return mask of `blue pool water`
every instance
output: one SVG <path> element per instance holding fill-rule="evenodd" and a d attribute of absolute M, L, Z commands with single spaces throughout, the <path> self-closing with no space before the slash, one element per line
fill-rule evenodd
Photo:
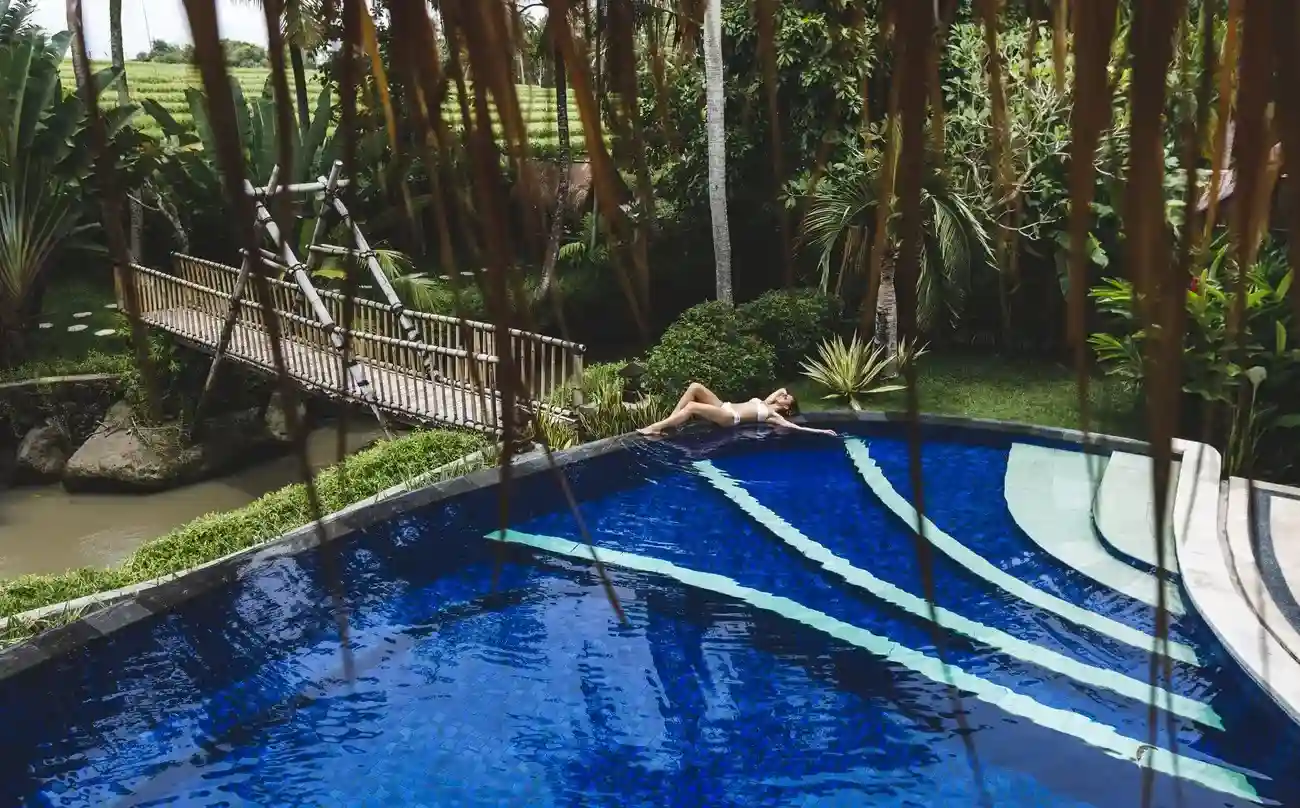
<path fill-rule="evenodd" d="M 395 519 L 340 543 L 341 581 L 351 612 L 353 677 L 346 677 L 321 556 L 312 551 L 250 567 L 236 582 L 0 685 L 0 806 L 977 806 L 1139 806 L 1143 773 L 1134 756 L 1153 765 L 1154 806 L 1300 805 L 1299 732 L 1224 654 L 1195 615 L 1178 618 L 1170 636 L 1196 653 L 1171 662 L 1152 750 L 1133 749 L 1149 740 L 1146 689 L 1151 653 L 1124 640 L 1125 631 L 1153 632 L 1152 610 L 1062 565 L 1021 532 L 1009 515 L 1002 486 L 1011 438 L 966 431 L 934 431 L 924 446 L 926 511 L 936 527 L 1018 581 L 1088 610 L 1089 624 L 1030 603 L 940 552 L 931 553 L 941 632 L 914 603 L 926 588 L 907 523 L 870 489 L 840 439 L 745 435 L 644 444 L 575 464 L 566 471 L 626 619 L 618 621 L 553 477 L 542 473 L 519 482 L 511 495 L 510 544 L 484 538 L 497 528 L 497 490 L 485 488 Z M 888 486 L 910 493 L 906 443 L 883 427 L 860 436 Z"/>

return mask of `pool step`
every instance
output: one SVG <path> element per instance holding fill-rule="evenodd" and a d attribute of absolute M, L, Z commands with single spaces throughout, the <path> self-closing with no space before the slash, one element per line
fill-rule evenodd
<path fill-rule="evenodd" d="M 845 441 L 844 446 L 862 480 L 880 502 L 906 524 L 923 527 L 923 536 L 933 547 L 993 586 L 1043 610 L 1079 626 L 1083 626 L 1139 649 L 1150 650 L 1156 641 L 1151 635 L 1031 585 L 997 567 L 954 537 L 944 532 L 927 517 L 919 515 L 914 505 L 896 490 L 870 455 L 866 442 L 856 437 Z M 1193 647 L 1180 642 L 1170 642 L 1161 648 L 1162 655 L 1199 666 L 1200 662 Z"/>
<path fill-rule="evenodd" d="M 1017 525 L 1044 551 L 1102 585 L 1153 607 L 1158 606 L 1158 581 L 1152 573 L 1134 567 L 1117 558 L 1101 543 L 1093 524 L 1094 481 L 1103 477 L 1107 467 L 1106 458 L 1077 451 L 1058 449 L 1017 442 L 1011 446 L 1005 477 L 1004 494 L 1008 509 Z M 1177 587 L 1166 582 L 1165 602 L 1172 614 L 1183 615 L 1184 607 Z"/>
<path fill-rule="evenodd" d="M 1120 557 L 1135 562 L 1141 569 L 1154 570 L 1160 566 L 1155 541 L 1155 501 L 1152 480 L 1152 457 L 1117 451 L 1112 454 L 1103 474 L 1093 513 L 1097 529 L 1102 540 Z M 1163 567 L 1172 572 L 1178 572 L 1178 566 L 1172 540 L 1172 531 L 1167 528 L 1165 537 Z M 1172 511 L 1173 497 L 1180 466 L 1179 461 L 1174 461 L 1171 468 L 1167 508 Z"/>

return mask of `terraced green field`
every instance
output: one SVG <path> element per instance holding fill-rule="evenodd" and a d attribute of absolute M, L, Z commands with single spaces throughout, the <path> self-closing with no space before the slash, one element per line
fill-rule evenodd
<path fill-rule="evenodd" d="M 129 85 L 134 99 L 154 99 L 179 122 L 186 123 L 192 119 L 185 95 L 186 88 L 201 88 L 201 80 L 196 70 L 189 65 L 128 62 L 126 66 Z M 520 85 L 518 89 L 522 113 L 528 129 L 530 142 L 539 147 L 553 147 L 557 145 L 554 93 L 550 88 Z M 263 68 L 231 68 L 232 73 L 246 96 L 255 97 L 263 91 L 269 71 Z M 583 140 L 576 105 L 570 101 L 569 112 L 573 150 L 583 152 Z M 161 129 L 152 117 L 142 113 L 135 118 L 135 125 L 143 131 L 154 136 L 161 136 Z M 65 89 L 69 91 L 75 86 L 71 61 L 66 59 L 61 69 Z M 444 114 L 450 124 L 455 125 L 459 120 L 458 108 L 452 99 L 444 107 Z M 104 94 L 102 104 L 109 105 L 115 103 L 115 95 L 111 89 Z M 107 67 L 107 63 L 97 63 L 92 67 L 97 70 Z M 313 86 L 319 87 L 314 73 L 310 75 Z"/>

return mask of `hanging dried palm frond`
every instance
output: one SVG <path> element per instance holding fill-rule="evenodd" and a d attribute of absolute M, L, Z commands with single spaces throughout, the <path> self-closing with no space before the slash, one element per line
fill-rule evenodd
<path fill-rule="evenodd" d="M 920 336 L 917 332 L 917 287 L 922 247 L 921 186 L 925 162 L 925 118 L 928 51 L 934 44 L 934 19 L 930 9 L 919 3 L 906 3 L 898 10 L 898 35 L 894 50 L 899 78 L 898 108 L 900 123 L 898 180 L 901 221 L 899 230 L 898 277 L 898 321 L 901 340 L 916 344 Z M 904 363 L 908 415 L 909 476 L 913 500 L 919 514 L 924 512 L 924 490 L 921 455 L 922 436 L 920 427 L 918 390 L 915 363 Z M 932 547 L 926 538 L 924 524 L 919 518 L 913 530 L 915 552 L 921 572 L 925 600 L 929 606 L 931 624 L 936 627 L 935 642 L 942 660 L 945 646 L 935 613 L 936 596 Z M 985 787 L 980 761 L 967 725 L 959 691 L 949 681 L 949 689 L 968 761 L 977 784 L 983 805 L 992 806 L 991 799 Z"/>

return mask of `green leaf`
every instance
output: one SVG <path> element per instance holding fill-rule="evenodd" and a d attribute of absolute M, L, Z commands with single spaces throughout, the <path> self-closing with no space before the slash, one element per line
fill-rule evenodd
<path fill-rule="evenodd" d="M 1294 268 L 1288 270 L 1285 275 L 1279 283 L 1275 292 L 1276 298 L 1280 301 L 1285 299 L 1292 284 L 1294 277 Z"/>
<path fill-rule="evenodd" d="M 1287 336 L 1286 329 L 1280 320 L 1274 322 L 1275 329 L 1275 353 L 1280 356 L 1284 354 L 1286 350 Z"/>
<path fill-rule="evenodd" d="M 146 98 L 140 101 L 144 111 L 157 122 L 165 135 L 179 139 L 188 134 L 195 134 L 193 126 L 184 126 L 177 121 L 165 107 L 155 100 Z"/>
<path fill-rule="evenodd" d="M 1294 413 L 1278 417 L 1272 425 L 1277 428 L 1296 428 L 1300 427 L 1300 413 Z"/>

